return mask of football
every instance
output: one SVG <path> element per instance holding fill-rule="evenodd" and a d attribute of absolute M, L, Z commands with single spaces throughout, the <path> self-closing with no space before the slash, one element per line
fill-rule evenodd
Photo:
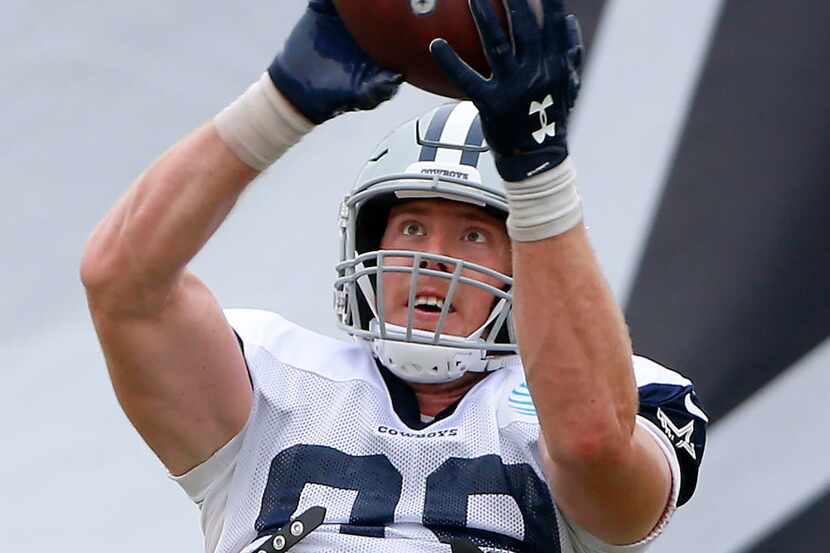
<path fill-rule="evenodd" d="M 400 72 L 409 83 L 433 93 L 460 99 L 464 95 L 446 77 L 429 52 L 429 45 L 434 38 L 444 38 L 466 62 L 485 77 L 491 74 L 467 0 L 335 0 L 336 7 L 347 28 L 361 47 L 366 52 L 381 66 Z M 502 0 L 490 0 L 498 13 L 504 28 L 508 27 Z M 541 0 L 527 0 L 541 21 Z"/>

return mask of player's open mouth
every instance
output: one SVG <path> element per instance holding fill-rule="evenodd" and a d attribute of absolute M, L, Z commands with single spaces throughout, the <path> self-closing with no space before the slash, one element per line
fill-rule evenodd
<path fill-rule="evenodd" d="M 439 314 L 444 307 L 445 300 L 442 297 L 433 295 L 418 295 L 415 299 L 414 307 L 417 312 L 424 313 L 432 313 Z M 455 307 L 451 304 L 448 311 L 450 313 L 455 312 Z"/>

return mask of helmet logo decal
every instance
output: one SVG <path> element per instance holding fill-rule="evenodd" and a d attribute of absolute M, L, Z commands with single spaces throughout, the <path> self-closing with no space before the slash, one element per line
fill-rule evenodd
<path fill-rule="evenodd" d="M 452 178 L 467 180 L 469 180 L 470 175 L 466 172 L 457 170 L 451 170 L 439 168 L 421 168 L 421 174 L 430 175 L 437 175 Z"/>
<path fill-rule="evenodd" d="M 436 177 L 448 179 L 452 179 L 474 183 L 482 183 L 482 178 L 480 173 L 475 167 L 453 163 L 417 162 L 410 165 L 406 168 L 405 173 L 412 174 L 420 174 L 429 177 Z"/>
<path fill-rule="evenodd" d="M 541 128 L 531 134 L 537 143 L 542 144 L 547 137 L 554 137 L 556 134 L 556 122 L 548 122 L 547 109 L 555 104 L 551 95 L 547 95 L 542 102 L 532 101 L 529 110 L 529 115 L 533 115 L 538 114 Z"/>

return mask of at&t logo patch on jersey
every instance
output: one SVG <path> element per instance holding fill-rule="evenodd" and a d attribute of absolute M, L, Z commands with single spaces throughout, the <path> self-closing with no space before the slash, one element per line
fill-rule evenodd
<path fill-rule="evenodd" d="M 511 410 L 515 413 L 532 417 L 536 417 L 537 415 L 528 387 L 526 382 L 523 382 L 513 388 L 508 398 L 508 404 Z"/>

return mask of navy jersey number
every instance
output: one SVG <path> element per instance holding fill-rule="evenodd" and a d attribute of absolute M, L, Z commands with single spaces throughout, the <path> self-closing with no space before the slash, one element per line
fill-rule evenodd
<path fill-rule="evenodd" d="M 402 488 L 402 476 L 385 455 L 352 456 L 330 447 L 311 445 L 296 445 L 279 453 L 272 461 L 260 513 L 255 524 L 257 532 L 277 528 L 286 523 L 298 507 L 302 490 L 309 483 L 318 484 L 345 490 L 357 490 L 357 495 L 352 506 L 349 525 L 341 525 L 341 532 L 383 538 L 383 526 L 393 521 L 395 508 L 399 500 Z"/>
<path fill-rule="evenodd" d="M 463 537 L 481 546 L 527 552 L 559 551 L 557 526 L 548 487 L 528 464 L 503 465 L 500 457 L 491 454 L 477 458 L 451 458 L 446 461 L 427 478 L 426 493 L 424 508 L 424 525 L 432 530 L 441 541 L 448 542 L 455 537 Z M 504 499 L 511 497 L 511 503 L 517 507 L 523 523 L 522 540 L 489 530 L 469 528 L 468 499 L 472 496 L 488 496 L 502 500 L 500 512 L 494 514 L 501 520 L 508 516 Z"/>
<path fill-rule="evenodd" d="M 546 485 L 528 464 L 505 465 L 496 454 L 471 459 L 450 458 L 426 477 L 426 490 L 423 509 L 423 523 L 444 543 L 460 537 L 482 546 L 525 552 L 559 552 L 559 540 L 553 504 Z M 330 447 L 313 445 L 296 445 L 281 452 L 272 460 L 260 512 L 254 526 L 260 535 L 285 524 L 298 508 L 301 494 L 307 484 L 316 484 L 356 493 L 347 524 L 341 524 L 340 532 L 375 537 L 384 537 L 384 526 L 394 522 L 396 508 L 402 492 L 402 475 L 384 455 L 353 456 Z M 508 536 L 490 529 L 470 527 L 469 500 L 472 496 L 496 500 L 510 500 L 521 515 L 521 537 Z"/>

